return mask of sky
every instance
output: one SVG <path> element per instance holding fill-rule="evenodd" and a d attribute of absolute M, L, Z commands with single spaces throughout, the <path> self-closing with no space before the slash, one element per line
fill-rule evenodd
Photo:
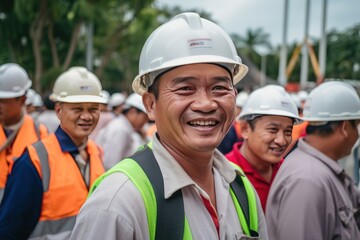
<path fill-rule="evenodd" d="M 157 0 L 159 6 L 165 5 L 172 6 L 179 6 L 184 10 L 195 9 L 202 9 L 210 13 L 213 19 L 229 34 L 235 33 L 244 36 L 247 29 L 254 29 L 263 28 L 264 32 L 269 34 L 269 39 L 273 47 L 282 44 L 283 34 L 283 24 L 285 0 Z M 327 0 L 327 7 L 326 30 L 328 32 L 332 30 L 343 31 L 357 24 L 360 24 L 360 0 Z M 287 43 L 299 42 L 304 39 L 305 31 L 306 0 L 288 0 L 288 20 Z M 322 5 L 324 0 L 310 0 L 309 29 L 309 37 L 319 39 L 321 35 L 322 15 Z"/>

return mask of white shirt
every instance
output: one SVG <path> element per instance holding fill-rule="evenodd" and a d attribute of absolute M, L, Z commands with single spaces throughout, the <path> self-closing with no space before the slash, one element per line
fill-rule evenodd
<path fill-rule="evenodd" d="M 121 160 L 128 156 L 132 155 L 141 144 L 143 144 L 138 141 L 134 141 L 136 132 L 126 117 L 122 114 L 121 114 L 111 121 L 107 126 L 100 130 L 98 135 L 94 141 L 103 148 L 104 152 L 104 166 L 105 170 L 108 170 Z"/>
<path fill-rule="evenodd" d="M 199 194 L 208 199 L 209 197 L 188 175 L 177 162 L 164 148 L 156 138 L 154 138 L 153 147 L 153 152 L 158 163 L 164 179 L 164 197 L 168 198 L 179 189 L 182 189 L 184 204 L 185 215 L 187 217 L 193 239 L 202 239 L 206 240 L 217 239 L 253 239 L 251 238 L 245 238 L 231 197 L 229 191 L 229 183 L 233 181 L 236 175 L 233 168 L 225 157 L 217 150 L 214 152 L 214 162 L 213 166 L 217 204 L 217 211 L 219 223 L 220 235 L 219 237 L 212 219 L 203 202 Z M 121 173 L 114 173 L 107 176 L 88 199 L 81 209 L 77 219 L 75 227 L 72 233 L 71 239 L 78 240 L 84 239 L 89 240 L 93 239 L 110 240 L 120 239 L 125 240 L 135 239 L 140 240 L 145 239 L 149 239 L 149 233 L 145 206 L 139 191 L 129 179 L 127 176 Z M 267 234 L 265 221 L 260 202 L 257 196 L 257 203 L 260 239 L 268 239 Z"/>
<path fill-rule="evenodd" d="M 55 111 L 51 110 L 46 110 L 40 114 L 37 118 L 37 121 L 40 123 L 44 124 L 47 128 L 49 133 L 51 133 L 55 132 L 58 127 L 60 123 L 60 121 Z"/>

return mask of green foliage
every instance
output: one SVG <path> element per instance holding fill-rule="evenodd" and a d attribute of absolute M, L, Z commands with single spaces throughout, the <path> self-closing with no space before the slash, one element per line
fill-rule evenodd
<path fill-rule="evenodd" d="M 178 7 L 157 7 L 155 0 L 51 0 L 15 0 L 11 1 L 0 1 L 0 64 L 7 62 L 16 62 L 25 67 L 33 79 L 36 67 L 32 38 L 29 29 L 41 30 L 39 45 L 43 69 L 41 77 L 41 85 L 42 91 L 49 91 L 52 87 L 54 80 L 64 69 L 64 63 L 71 47 L 75 47 L 68 66 L 80 65 L 85 66 L 86 62 L 87 40 L 86 29 L 87 23 L 92 22 L 94 27 L 93 49 L 94 59 L 94 72 L 98 72 L 99 77 L 105 89 L 111 92 L 120 91 L 131 91 L 131 82 L 138 73 L 138 63 L 141 50 L 146 39 L 154 29 L 178 13 L 186 11 L 196 11 L 203 17 L 216 22 L 208 12 L 195 9 L 182 9 Z M 327 63 L 326 77 L 333 78 L 360 79 L 360 23 L 343 32 L 332 31 L 328 34 Z M 231 36 L 241 56 L 248 58 L 260 69 L 262 55 L 258 48 L 266 49 L 267 68 L 266 72 L 269 78 L 277 79 L 279 59 L 279 46 L 272 48 L 269 43 L 269 34 L 259 27 L 258 29 L 249 29 L 244 36 L 233 34 Z M 300 57 L 289 80 L 291 82 L 298 82 L 300 74 Z M 288 45 L 288 61 L 296 47 L 296 42 Z M 314 50 L 318 52 L 319 43 L 318 39 L 312 39 Z M 309 79 L 315 80 L 314 70 L 309 67 Z M 42 25 L 37 25 L 41 15 L 44 21 Z M 76 39 L 72 46 L 71 39 Z M 75 28 L 80 24 L 80 29 Z"/>

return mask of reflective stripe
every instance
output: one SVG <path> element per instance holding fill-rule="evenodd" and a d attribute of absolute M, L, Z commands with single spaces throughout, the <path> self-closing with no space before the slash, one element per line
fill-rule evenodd
<path fill-rule="evenodd" d="M 122 172 L 127 175 L 141 193 L 145 206 L 149 228 L 149 235 L 151 240 L 155 239 L 156 232 L 157 212 L 157 207 L 156 196 L 152 185 L 145 172 L 136 161 L 128 157 L 120 162 L 107 172 L 97 179 L 90 191 L 89 196 L 103 180 L 107 176 L 115 172 Z M 247 236 L 258 237 L 258 220 L 255 191 L 240 167 L 236 165 L 233 166 L 242 174 L 237 173 L 239 181 L 243 183 L 245 190 L 240 192 L 242 194 L 246 191 L 247 203 L 244 207 L 248 208 L 247 218 L 242 210 L 237 193 L 230 187 L 230 194 L 234 203 L 240 223 L 244 231 Z M 187 240 L 192 239 L 191 231 L 185 215 L 185 221 L 183 239 Z M 246 218 L 251 219 L 249 224 Z M 151 148 L 151 142 L 147 145 Z M 142 150 L 140 147 L 138 150 Z"/>
<path fill-rule="evenodd" d="M 244 186 L 246 193 L 248 201 L 248 205 L 250 224 L 246 221 L 246 216 L 239 205 L 237 206 L 235 202 L 239 203 L 239 202 L 233 200 L 236 199 L 235 192 L 231 191 L 230 191 L 233 201 L 237 210 L 240 222 L 244 229 L 244 232 L 245 230 L 246 228 L 248 232 L 244 233 L 249 234 L 249 236 L 254 236 L 258 235 L 258 215 L 257 211 L 256 200 L 255 191 L 251 183 L 244 173 L 242 169 L 237 165 L 231 162 L 232 166 L 241 173 L 240 177 Z"/>
<path fill-rule="evenodd" d="M 64 232 L 71 231 L 74 227 L 76 220 L 76 216 L 72 216 L 72 217 L 63 218 L 58 220 L 51 220 L 39 221 L 36 226 L 30 237 L 30 239 L 42 236 L 49 235 L 53 235 L 60 234 Z"/>
<path fill-rule="evenodd" d="M 40 138 L 40 125 L 38 121 L 34 119 L 33 122 L 34 122 L 34 126 L 36 134 L 39 140 Z"/>
<path fill-rule="evenodd" d="M 46 192 L 47 192 L 49 188 L 50 176 L 50 170 L 48 158 L 48 154 L 46 149 L 42 141 L 39 141 L 34 144 L 33 145 L 33 146 L 35 149 L 39 158 L 41 165 L 42 177 L 43 187 L 43 191 Z"/>
<path fill-rule="evenodd" d="M 0 203 L 1 203 L 4 193 L 4 188 L 0 188 Z"/>

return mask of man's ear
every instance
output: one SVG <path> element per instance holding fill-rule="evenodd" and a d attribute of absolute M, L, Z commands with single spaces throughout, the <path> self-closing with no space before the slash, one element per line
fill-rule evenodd
<path fill-rule="evenodd" d="M 346 138 L 348 137 L 348 128 L 352 126 L 348 126 L 350 125 L 350 122 L 348 121 L 342 121 L 340 124 L 339 129 L 343 136 Z"/>
<path fill-rule="evenodd" d="M 61 120 L 61 103 L 56 103 L 55 106 L 55 111 L 59 120 Z"/>
<path fill-rule="evenodd" d="M 143 103 L 147 113 L 149 120 L 154 121 L 155 121 L 155 116 L 156 104 L 156 100 L 154 94 L 146 92 L 143 96 Z"/>
<path fill-rule="evenodd" d="M 245 120 L 240 120 L 239 122 L 240 124 L 241 134 L 243 138 L 244 139 L 248 139 L 249 134 L 250 130 L 250 126 L 248 122 Z"/>

